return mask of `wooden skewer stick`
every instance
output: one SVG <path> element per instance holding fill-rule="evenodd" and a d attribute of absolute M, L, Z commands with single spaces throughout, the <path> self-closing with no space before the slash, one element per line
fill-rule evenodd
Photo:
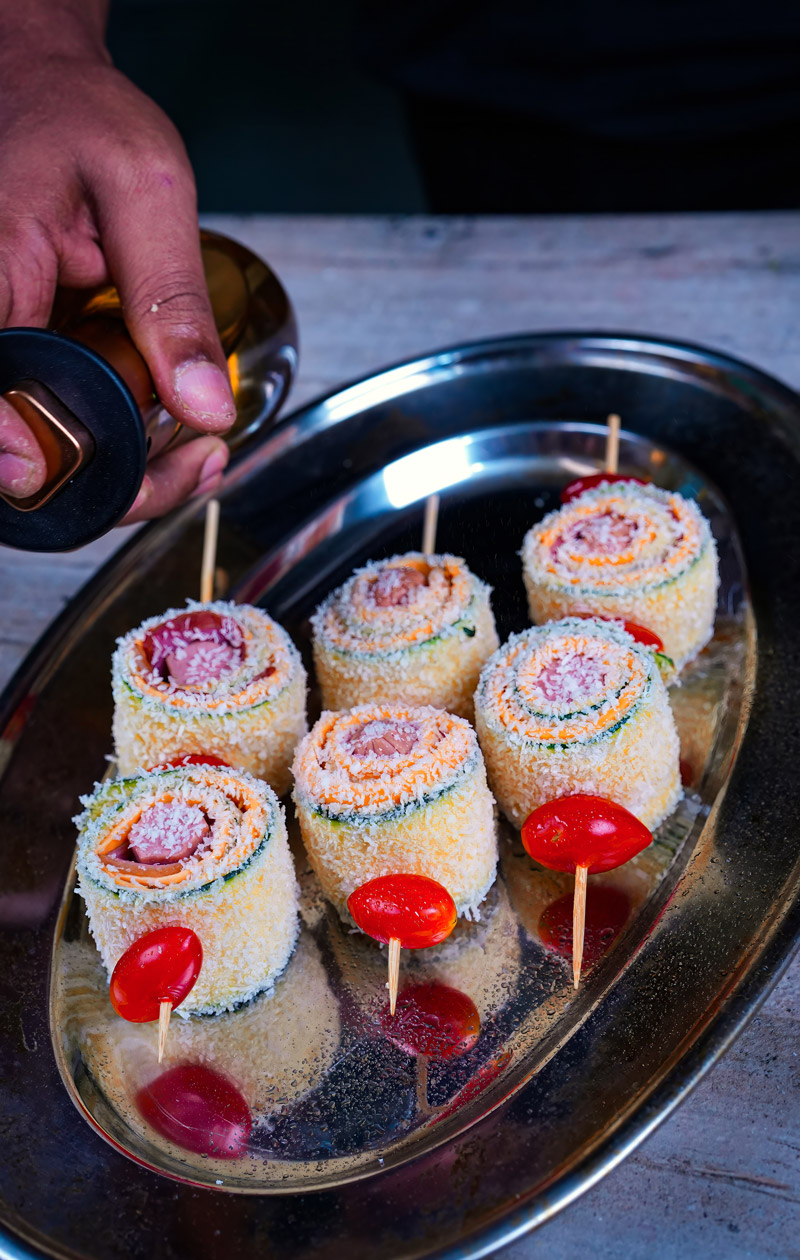
<path fill-rule="evenodd" d="M 208 502 L 206 510 L 204 538 L 201 574 L 201 602 L 206 603 L 212 601 L 214 596 L 214 580 L 220 509 L 220 505 L 217 499 L 212 498 Z"/>
<path fill-rule="evenodd" d="M 394 1016 L 396 1008 L 399 978 L 399 969 L 401 945 L 399 938 L 390 938 L 389 947 L 388 970 L 389 974 L 388 983 L 390 1003 L 390 1014 Z"/>
<path fill-rule="evenodd" d="M 584 945 L 586 901 L 587 893 L 588 867 L 577 865 L 575 871 L 575 882 L 573 898 L 573 979 L 575 990 L 579 988 Z"/>
<path fill-rule="evenodd" d="M 618 473 L 619 451 L 619 440 L 621 420 L 619 414 L 611 413 L 607 418 L 607 425 L 608 429 L 606 442 L 605 471 L 614 474 Z"/>
<path fill-rule="evenodd" d="M 158 1063 L 162 1062 L 165 1049 L 171 1014 L 173 1008 L 172 1003 L 168 1000 L 163 1000 L 160 1004 L 159 1014 L 158 1043 Z"/>
<path fill-rule="evenodd" d="M 425 506 L 422 550 L 424 555 L 430 555 L 435 554 L 440 498 L 439 494 L 432 494 L 427 498 Z"/>

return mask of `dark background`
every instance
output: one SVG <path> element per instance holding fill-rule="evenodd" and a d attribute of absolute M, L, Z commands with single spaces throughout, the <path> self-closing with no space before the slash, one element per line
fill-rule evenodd
<path fill-rule="evenodd" d="M 800 206 L 800 0 L 763 0 L 745 5 L 730 0 L 455 0 L 301 0 L 290 7 L 265 0 L 112 0 L 109 41 L 114 62 L 163 106 L 184 135 L 197 175 L 202 212 L 602 212 L 787 208 Z"/>

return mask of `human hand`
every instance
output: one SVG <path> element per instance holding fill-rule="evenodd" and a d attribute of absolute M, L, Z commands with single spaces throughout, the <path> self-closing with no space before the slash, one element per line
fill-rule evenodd
<path fill-rule="evenodd" d="M 57 0 L 29 0 L 23 30 L 8 31 L 8 4 L 0 7 L 0 208 L 0 326 L 46 326 L 57 284 L 80 289 L 113 281 L 120 293 L 127 327 L 151 373 L 158 396 L 171 415 L 201 435 L 150 462 L 139 494 L 124 524 L 159 516 L 192 493 L 206 493 L 217 488 L 229 454 L 220 436 L 234 422 L 235 410 L 224 356 L 216 331 L 202 269 L 193 174 L 179 135 L 162 111 L 111 65 L 99 32 L 82 19 L 70 27 Z M 44 456 L 15 409 L 0 398 L 0 490 L 20 498 L 40 488 L 45 476 Z"/>

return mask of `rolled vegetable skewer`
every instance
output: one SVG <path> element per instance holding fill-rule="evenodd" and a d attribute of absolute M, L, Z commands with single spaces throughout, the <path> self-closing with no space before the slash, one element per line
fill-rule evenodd
<path fill-rule="evenodd" d="M 251 776 L 219 768 L 201 765 L 160 770 L 143 776 L 106 782 L 83 800 L 84 812 L 79 818 L 78 890 L 85 900 L 91 931 L 108 972 L 112 972 L 122 954 L 143 934 L 172 924 L 192 929 L 203 943 L 203 969 L 177 1014 L 214 1014 L 234 1008 L 272 986 L 291 956 L 298 932 L 298 894 L 282 810 L 271 788 Z"/>
<path fill-rule="evenodd" d="M 376 701 L 429 705 L 472 718 L 472 697 L 482 665 L 499 644 L 489 600 L 491 590 L 470 572 L 463 560 L 453 556 L 409 553 L 363 567 L 321 604 L 313 619 L 315 665 L 325 709 L 341 710 Z"/>
<path fill-rule="evenodd" d="M 290 786 L 290 766 L 295 747 L 307 728 L 305 710 L 306 676 L 298 653 L 285 631 L 262 610 L 219 601 L 209 605 L 194 605 L 151 618 L 120 640 L 113 659 L 114 727 L 115 753 L 119 771 L 124 774 L 172 761 L 186 754 L 211 754 L 232 766 L 264 778 L 280 796 Z"/>
<path fill-rule="evenodd" d="M 718 576 L 716 547 L 707 521 L 695 504 L 676 493 L 627 481 L 586 491 L 546 517 L 526 534 L 522 551 L 524 576 L 531 618 L 537 625 L 572 614 L 591 614 L 635 622 L 657 634 L 678 670 L 694 657 L 709 640 L 713 632 Z"/>
<path fill-rule="evenodd" d="M 459 915 L 472 916 L 494 881 L 498 854 L 492 800 L 475 732 L 465 720 L 433 708 L 375 704 L 340 713 L 324 713 L 297 750 L 294 766 L 297 815 L 308 856 L 324 893 L 343 917 L 347 918 L 347 898 L 362 884 L 383 875 L 405 873 L 426 876 L 441 882 L 453 897 Z"/>
<path fill-rule="evenodd" d="M 583 792 L 598 794 L 623 804 L 651 830 L 673 810 L 682 794 L 679 772 L 679 745 L 665 687 L 653 653 L 615 623 L 589 619 L 569 618 L 513 635 L 485 666 L 476 695 L 476 725 L 492 788 L 502 810 L 518 828 L 536 807 L 557 797 Z"/>

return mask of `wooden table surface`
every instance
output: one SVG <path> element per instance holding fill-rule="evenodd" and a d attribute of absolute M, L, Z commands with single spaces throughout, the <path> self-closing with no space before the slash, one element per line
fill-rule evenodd
<path fill-rule="evenodd" d="M 626 331 L 696 341 L 750 361 L 800 389 L 800 212 L 762 214 L 523 219 L 398 218 L 214 217 L 207 224 L 239 238 L 273 264 L 297 305 L 302 341 L 300 377 L 293 397 L 295 403 L 396 360 L 472 338 L 523 331 L 565 330 Z M 506 1249 L 505 1260 L 641 1257 L 682 1260 L 694 1257 L 800 1257 L 800 965 L 797 960 L 738 1042 L 676 1115 L 618 1169 L 547 1226 Z M 53 616 L 129 531 L 117 531 L 79 552 L 52 557 L 0 551 L 3 614 L 0 629 L 0 684 L 5 680 Z"/>

